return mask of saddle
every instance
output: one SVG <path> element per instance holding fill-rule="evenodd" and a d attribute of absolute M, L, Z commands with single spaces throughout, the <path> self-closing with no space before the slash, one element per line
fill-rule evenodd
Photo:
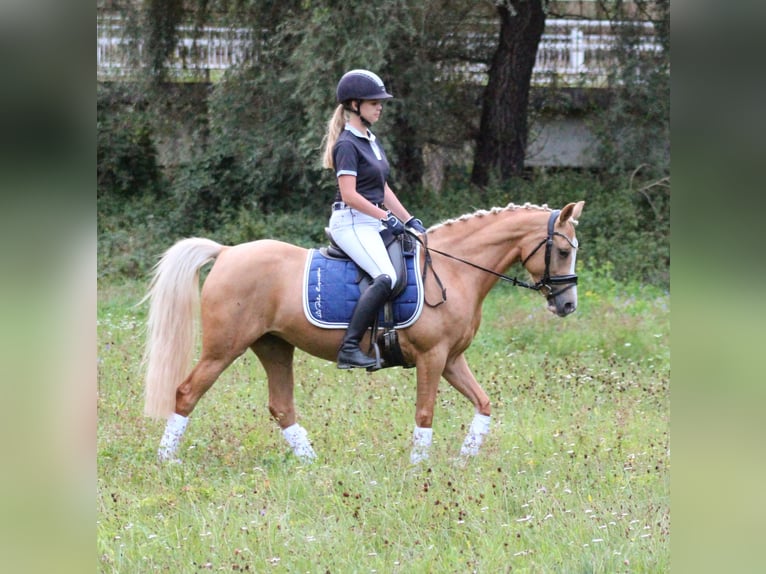
<path fill-rule="evenodd" d="M 354 263 L 348 255 L 333 241 L 330 232 L 326 230 L 329 240 L 328 246 L 310 250 L 306 265 L 303 294 L 303 305 L 307 320 L 318 327 L 333 329 L 347 328 L 350 317 L 361 293 L 372 283 L 372 278 Z M 422 277 L 417 271 L 416 263 L 419 246 L 416 240 L 407 234 L 395 236 L 388 229 L 380 231 L 397 274 L 397 281 L 390 296 L 372 326 L 371 346 L 377 359 L 377 364 L 367 370 L 371 371 L 392 366 L 414 367 L 405 361 L 399 346 L 397 329 L 409 327 L 419 318 L 423 304 Z"/>
<path fill-rule="evenodd" d="M 388 229 L 382 229 L 380 234 L 397 275 L 397 282 L 392 288 L 392 293 L 385 307 L 390 307 L 391 300 L 395 299 L 406 288 L 408 280 L 405 254 L 413 256 L 415 248 L 415 240 L 407 233 L 396 236 Z M 329 245 L 324 247 L 319 250 L 322 255 L 331 259 L 346 261 L 353 261 L 337 244 L 332 237 L 329 227 L 324 229 L 329 241 Z M 360 286 L 360 294 L 372 283 L 372 278 L 362 269 L 358 267 L 358 282 Z"/>

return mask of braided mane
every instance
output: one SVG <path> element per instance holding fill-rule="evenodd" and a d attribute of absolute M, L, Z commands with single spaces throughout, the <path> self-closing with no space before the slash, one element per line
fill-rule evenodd
<path fill-rule="evenodd" d="M 471 220 L 501 213 L 506 211 L 525 210 L 534 210 L 553 211 L 546 203 L 541 206 L 527 202 L 521 205 L 510 203 L 504 207 L 494 207 L 489 210 L 478 210 L 472 213 L 462 215 L 456 218 L 446 220 L 429 228 L 429 232 L 432 232 L 443 227 Z"/>

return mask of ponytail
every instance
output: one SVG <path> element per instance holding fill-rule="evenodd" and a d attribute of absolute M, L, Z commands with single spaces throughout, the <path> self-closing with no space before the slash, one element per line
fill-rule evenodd
<path fill-rule="evenodd" d="M 333 148 L 340 134 L 345 127 L 346 119 L 346 115 L 344 111 L 344 107 L 341 103 L 336 108 L 332 116 L 327 125 L 327 131 L 324 138 L 325 146 L 322 156 L 322 167 L 329 169 L 334 169 L 333 156 Z"/>

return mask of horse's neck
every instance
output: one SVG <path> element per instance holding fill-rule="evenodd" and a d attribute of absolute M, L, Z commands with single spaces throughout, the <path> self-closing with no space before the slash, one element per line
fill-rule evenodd
<path fill-rule="evenodd" d="M 522 242 L 530 233 L 544 234 L 547 215 L 542 209 L 507 208 L 488 212 L 479 212 L 471 216 L 465 216 L 435 230 L 432 242 L 433 246 L 452 255 L 468 259 L 472 262 L 496 271 L 500 268 L 507 268 L 518 258 Z"/>
<path fill-rule="evenodd" d="M 430 246 L 501 274 L 520 258 L 522 245 L 528 236 L 544 234 L 548 213 L 541 209 L 506 208 L 489 212 L 482 212 L 453 221 L 434 230 L 433 237 L 429 239 Z M 476 281 L 480 283 L 477 287 L 482 292 L 487 292 L 498 279 L 491 274 L 478 271 L 474 276 Z M 460 270 L 462 277 L 469 267 Z"/>

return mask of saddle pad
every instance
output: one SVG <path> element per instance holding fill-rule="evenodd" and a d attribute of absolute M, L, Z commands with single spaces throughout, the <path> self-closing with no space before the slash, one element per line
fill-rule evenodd
<path fill-rule="evenodd" d="M 307 257 L 302 290 L 304 312 L 308 321 L 317 327 L 333 329 L 344 329 L 348 327 L 349 320 L 359 298 L 360 293 L 357 281 L 359 270 L 354 262 L 347 260 L 341 260 L 325 257 L 318 249 L 310 249 Z M 418 245 L 413 256 L 405 256 L 407 271 L 407 284 L 402 292 L 393 301 L 393 310 L 394 328 L 406 328 L 413 324 L 421 315 L 423 304 L 423 295 L 422 280 L 419 270 L 415 268 L 415 261 L 419 261 L 420 246 Z M 379 315 L 379 324 L 384 327 L 384 314 L 382 309 Z"/>

